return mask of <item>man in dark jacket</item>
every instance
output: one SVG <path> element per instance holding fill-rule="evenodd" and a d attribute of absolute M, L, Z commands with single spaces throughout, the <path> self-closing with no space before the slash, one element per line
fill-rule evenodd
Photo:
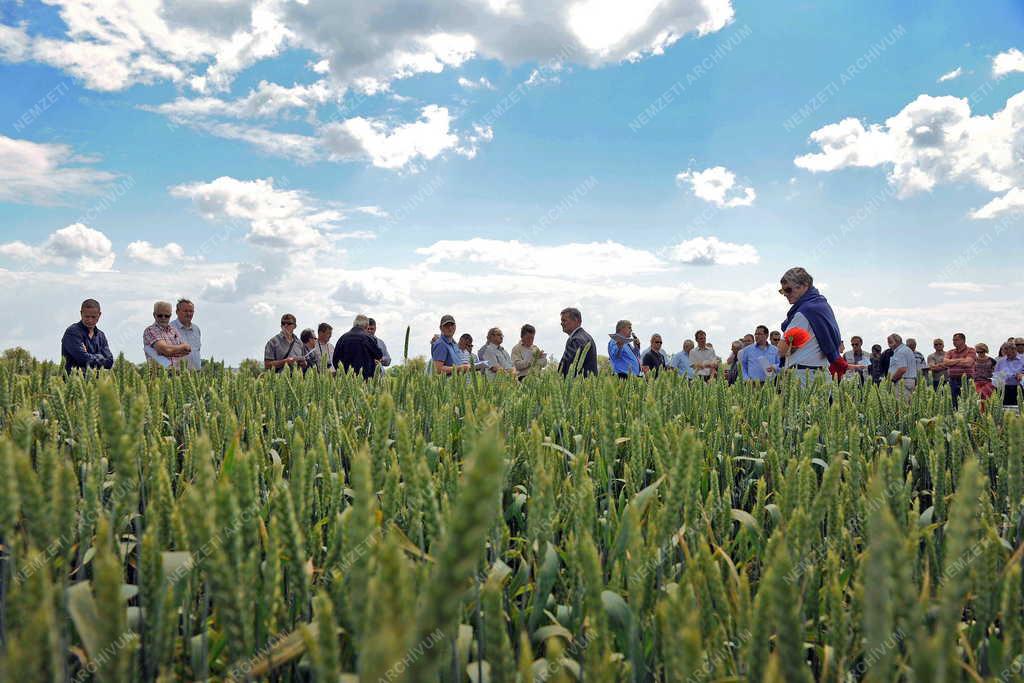
<path fill-rule="evenodd" d="M 334 349 L 333 363 L 339 372 L 347 372 L 352 369 L 361 373 L 365 379 L 370 379 L 374 374 L 378 363 L 382 358 L 383 354 L 375 339 L 366 332 L 370 321 L 367 316 L 361 314 L 356 316 L 351 330 L 340 337 Z"/>
<path fill-rule="evenodd" d="M 70 373 L 73 368 L 102 368 L 111 369 L 114 360 L 104 333 L 96 327 L 101 314 L 100 304 L 95 299 L 87 299 L 82 302 L 80 312 L 81 320 L 67 328 L 62 338 L 61 353 L 64 360 L 65 371 Z"/>
<path fill-rule="evenodd" d="M 565 308 L 560 314 L 562 331 L 569 335 L 562 358 L 559 364 L 559 370 L 566 376 L 576 367 L 575 374 L 586 376 L 598 373 L 596 347 L 592 336 L 582 328 L 582 319 L 581 312 L 575 308 Z M 576 365 L 577 357 L 583 355 L 577 367 Z"/>

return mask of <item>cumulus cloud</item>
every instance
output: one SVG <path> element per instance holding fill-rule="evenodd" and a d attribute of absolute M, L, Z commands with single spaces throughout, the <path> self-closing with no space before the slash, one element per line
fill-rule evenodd
<path fill-rule="evenodd" d="M 147 241 L 134 241 L 127 245 L 125 255 L 131 260 L 148 265 L 163 266 L 181 262 L 186 259 L 184 248 L 175 242 L 170 242 L 162 246 L 154 245 Z"/>
<path fill-rule="evenodd" d="M 937 80 L 938 84 L 939 83 L 950 81 L 960 77 L 964 72 L 962 67 L 958 67 L 940 76 Z"/>
<path fill-rule="evenodd" d="M 38 143 L 0 135 L 0 201 L 28 204 L 51 205 L 65 203 L 70 195 L 96 193 L 116 178 L 115 174 L 95 169 L 87 164 L 95 162 L 94 158 L 76 155 L 69 145 Z"/>
<path fill-rule="evenodd" d="M 307 110 L 339 99 L 342 94 L 324 79 L 308 85 L 283 86 L 263 80 L 245 96 L 234 100 L 228 100 L 211 96 L 192 98 L 181 97 L 163 104 L 141 106 L 142 109 L 165 115 L 177 120 L 187 121 L 198 118 L 213 117 L 228 117 L 242 119 L 275 118 L 292 109 Z"/>
<path fill-rule="evenodd" d="M 672 261 L 689 265 L 721 265 L 730 266 L 756 264 L 761 259 L 755 247 L 750 244 L 739 244 L 721 241 L 716 237 L 697 237 L 680 243 L 668 248 L 665 253 L 666 258 Z"/>
<path fill-rule="evenodd" d="M 30 265 L 46 265 L 73 266 L 82 271 L 108 271 L 112 268 L 115 258 L 110 239 L 103 233 L 80 223 L 75 223 L 60 229 L 49 235 L 45 241 L 37 245 L 30 245 L 22 241 L 16 241 L 0 244 L 0 255 L 26 262 Z"/>
<path fill-rule="evenodd" d="M 270 249 L 294 250 L 326 245 L 328 238 L 327 232 L 344 219 L 344 213 L 339 209 L 322 206 L 303 191 L 277 188 L 273 178 L 241 180 L 226 175 L 209 182 L 197 182 L 178 185 L 170 189 L 172 196 L 190 199 L 203 217 L 212 221 L 242 220 L 248 223 L 247 240 L 252 244 Z"/>
<path fill-rule="evenodd" d="M 433 105 L 422 108 L 420 120 L 391 127 L 385 121 L 361 117 L 351 118 L 341 122 L 327 124 L 321 130 L 321 137 L 330 159 L 335 160 L 368 157 L 376 167 L 392 169 L 402 168 L 419 159 L 432 160 L 443 152 L 457 146 L 460 138 L 450 131 L 452 119 L 447 108 Z"/>
<path fill-rule="evenodd" d="M 999 54 L 993 59 L 992 69 L 994 77 L 1001 77 L 1014 72 L 1024 72 L 1024 52 L 1016 48 L 1012 48 L 1007 51 Z"/>
<path fill-rule="evenodd" d="M 690 170 L 677 174 L 676 179 L 679 184 L 688 184 L 691 188 L 694 195 L 721 208 L 732 208 L 752 205 L 756 198 L 756 192 L 751 186 L 743 186 L 737 183 L 735 174 L 731 171 L 722 166 L 716 166 L 700 171 L 694 171 Z"/>
<path fill-rule="evenodd" d="M 371 93 L 386 91 L 394 80 L 458 67 L 473 58 L 495 59 L 510 64 L 557 59 L 595 66 L 657 55 L 689 33 L 701 36 L 720 30 L 733 20 L 732 0 L 644 0 L 628 4 L 606 0 L 530 0 L 478 2 L 439 0 L 391 3 L 384 22 L 379 5 L 351 0 L 309 0 L 289 4 L 273 0 L 202 2 L 194 0 L 157 0 L 147 3 L 116 3 L 105 0 L 52 0 L 66 29 L 63 36 L 29 31 L 27 26 L 0 26 L 0 58 L 13 62 L 33 60 L 67 70 L 91 89 L 112 91 L 165 80 L 204 93 L 227 90 L 235 76 L 255 63 L 295 49 L 310 52 L 309 68 L 340 85 Z"/>
<path fill-rule="evenodd" d="M 971 218 L 976 219 L 992 219 L 1003 215 L 1024 212 L 1024 188 L 1013 188 L 1005 194 L 992 200 L 980 208 L 970 213 Z"/>
<path fill-rule="evenodd" d="M 921 95 L 884 123 L 866 125 L 854 118 L 848 118 L 813 131 L 810 138 L 821 150 L 795 158 L 795 165 L 813 172 L 829 172 L 851 167 L 889 167 L 888 180 L 902 198 L 923 191 L 930 191 L 940 183 L 971 182 L 991 192 L 1007 193 L 1002 202 L 995 202 L 975 212 L 975 218 L 994 216 L 1020 197 L 1014 190 L 1024 185 L 1024 163 L 1019 152 L 1024 142 L 1024 91 L 1008 99 L 1003 109 L 991 115 L 972 115 L 968 99 L 949 96 L 937 97 Z"/>

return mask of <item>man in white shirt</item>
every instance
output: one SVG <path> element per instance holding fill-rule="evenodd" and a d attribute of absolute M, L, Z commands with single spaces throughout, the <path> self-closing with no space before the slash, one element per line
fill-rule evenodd
<path fill-rule="evenodd" d="M 191 348 L 191 353 L 186 357 L 182 359 L 181 367 L 196 370 L 201 370 L 201 332 L 199 327 L 193 323 L 195 307 L 192 301 L 183 298 L 178 300 L 176 306 L 176 317 L 170 321 L 170 325 L 178 330 L 179 335 Z"/>
<path fill-rule="evenodd" d="M 706 332 L 702 330 L 695 331 L 695 339 L 697 346 L 689 352 L 689 360 L 696 376 L 708 381 L 717 375 L 718 368 L 721 360 L 716 354 L 711 345 L 707 343 Z"/>
<path fill-rule="evenodd" d="M 313 359 L 315 360 L 316 365 L 322 369 L 333 369 L 333 364 L 334 346 L 330 341 L 333 334 L 333 330 L 332 326 L 325 322 L 318 324 L 316 342 L 312 350 Z"/>

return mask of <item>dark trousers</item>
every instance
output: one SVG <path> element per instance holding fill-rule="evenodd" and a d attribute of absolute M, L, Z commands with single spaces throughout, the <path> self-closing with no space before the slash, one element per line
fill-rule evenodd
<path fill-rule="evenodd" d="M 1016 406 L 1018 399 L 1018 385 L 1005 385 L 1004 390 L 1003 405 L 1010 406 Z"/>
<path fill-rule="evenodd" d="M 962 384 L 962 377 L 957 377 L 949 376 L 948 381 L 950 386 L 952 397 L 952 405 L 955 411 L 958 406 L 958 401 Z"/>

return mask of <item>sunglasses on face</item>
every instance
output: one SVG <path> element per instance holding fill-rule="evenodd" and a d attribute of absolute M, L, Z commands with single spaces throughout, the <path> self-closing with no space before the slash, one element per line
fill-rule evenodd
<path fill-rule="evenodd" d="M 295 327 L 296 323 L 292 321 L 287 321 L 282 323 L 282 326 Z"/>
<path fill-rule="evenodd" d="M 160 319 L 168 319 L 171 317 L 170 314 L 162 314 L 156 313 L 158 314 L 154 314 L 155 318 Z"/>
<path fill-rule="evenodd" d="M 793 287 L 783 287 L 778 290 L 779 293 L 784 295 L 788 295 L 792 293 L 793 293 L 794 289 Z"/>

